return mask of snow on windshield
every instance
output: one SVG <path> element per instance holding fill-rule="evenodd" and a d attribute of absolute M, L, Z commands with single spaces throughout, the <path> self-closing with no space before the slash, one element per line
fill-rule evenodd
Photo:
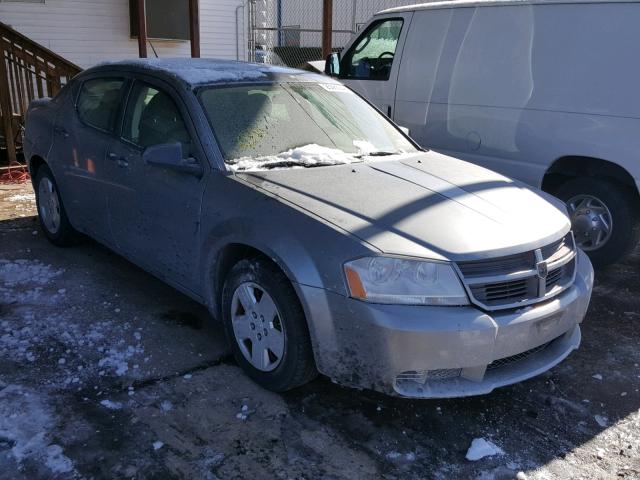
<path fill-rule="evenodd" d="M 354 153 L 345 152 L 339 149 L 321 146 L 316 144 L 310 144 L 288 150 L 279 154 L 254 157 L 243 157 L 225 161 L 230 170 L 237 172 L 246 172 L 295 168 L 304 168 L 348 164 L 362 161 L 362 156 L 376 155 L 375 146 L 364 140 L 354 140 L 353 144 L 358 151 Z M 403 155 L 410 152 L 396 151 L 393 155 Z"/>
<path fill-rule="evenodd" d="M 245 157 L 226 161 L 229 168 L 234 171 L 257 171 L 269 169 L 321 166 L 325 166 L 351 163 L 359 160 L 354 153 L 347 153 L 341 150 L 333 148 L 325 147 L 315 144 L 309 144 L 309 145 L 298 147 L 281 153 L 277 155 L 273 155 L 257 157 Z"/>

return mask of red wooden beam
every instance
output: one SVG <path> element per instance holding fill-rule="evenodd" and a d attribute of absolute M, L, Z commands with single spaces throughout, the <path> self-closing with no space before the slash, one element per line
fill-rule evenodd
<path fill-rule="evenodd" d="M 145 0 L 138 0 L 138 38 L 139 58 L 147 58 L 147 36 L 146 19 L 146 15 Z"/>
<path fill-rule="evenodd" d="M 333 0 L 323 0 L 323 7 L 322 30 L 322 55 L 325 59 L 331 52 L 332 48 L 332 20 Z"/>
<path fill-rule="evenodd" d="M 200 58 L 200 33 L 199 10 L 198 0 L 189 0 L 189 27 L 190 31 L 191 53 L 191 58 Z"/>

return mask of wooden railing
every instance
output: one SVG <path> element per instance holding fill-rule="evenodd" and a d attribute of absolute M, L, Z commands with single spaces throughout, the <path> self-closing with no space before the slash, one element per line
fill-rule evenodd
<path fill-rule="evenodd" d="M 8 163 L 16 162 L 16 154 L 21 147 L 25 114 L 29 104 L 32 99 L 53 96 L 74 76 L 81 71 L 80 67 L 70 62 L 46 48 L 38 44 L 0 21 L 0 114 L 2 121 L 2 131 L 4 135 L 4 142 L 0 137 L 0 146 L 6 148 Z"/>

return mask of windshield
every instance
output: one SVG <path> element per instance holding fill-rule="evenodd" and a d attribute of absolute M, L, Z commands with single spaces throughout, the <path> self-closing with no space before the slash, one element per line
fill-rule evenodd
<path fill-rule="evenodd" d="M 348 163 L 359 161 L 365 156 L 376 156 L 416 152 L 416 148 L 384 117 L 358 96 L 342 85 L 309 83 L 285 83 L 279 84 L 204 88 L 199 95 L 224 156 L 225 161 L 231 169 L 240 171 L 281 168 L 323 166 Z"/>

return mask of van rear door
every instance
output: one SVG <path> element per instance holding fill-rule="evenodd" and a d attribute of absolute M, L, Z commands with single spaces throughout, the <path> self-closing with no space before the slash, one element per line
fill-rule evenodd
<path fill-rule="evenodd" d="M 393 108 L 395 100 L 396 86 L 402 52 L 407 32 L 409 28 L 413 12 L 403 12 L 383 17 L 375 17 L 366 28 L 347 48 L 341 56 L 339 78 L 348 86 L 365 97 L 389 117 L 393 119 Z"/>

